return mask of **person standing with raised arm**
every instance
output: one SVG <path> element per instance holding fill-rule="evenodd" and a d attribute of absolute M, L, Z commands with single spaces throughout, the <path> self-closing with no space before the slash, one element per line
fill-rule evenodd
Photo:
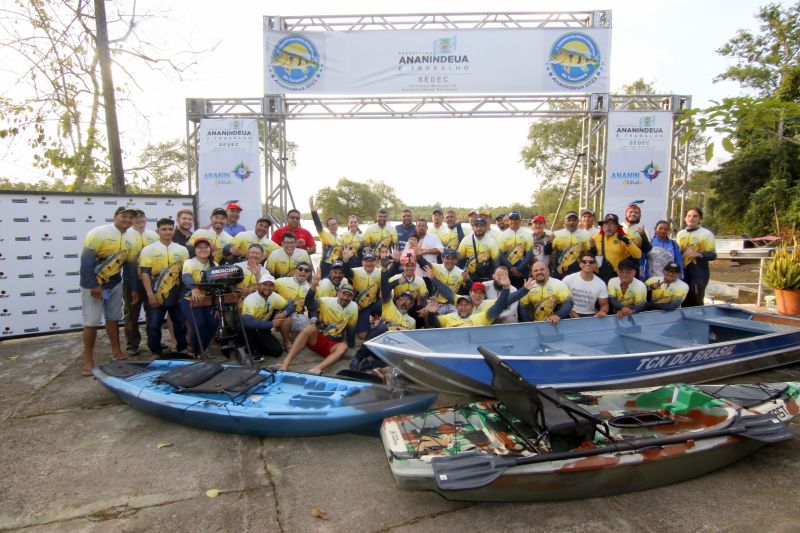
<path fill-rule="evenodd" d="M 678 233 L 677 238 L 683 257 L 684 274 L 689 290 L 684 303 L 686 307 L 704 305 L 704 297 L 706 288 L 710 279 L 710 262 L 716 259 L 715 238 L 712 232 L 701 226 L 703 215 L 701 208 L 690 208 L 686 213 L 684 220 L 686 227 Z"/>

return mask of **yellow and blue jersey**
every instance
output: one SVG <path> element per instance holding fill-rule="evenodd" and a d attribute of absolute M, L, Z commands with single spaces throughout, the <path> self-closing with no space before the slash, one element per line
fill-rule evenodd
<path fill-rule="evenodd" d="M 358 316 L 358 306 L 352 301 L 348 303 L 346 307 L 339 305 L 337 297 L 325 297 L 318 300 L 317 305 L 317 310 L 320 332 L 324 335 L 335 340 L 343 337 L 347 328 L 352 329 L 356 327 Z"/>
<path fill-rule="evenodd" d="M 274 314 L 284 309 L 288 303 L 282 296 L 274 292 L 269 295 L 266 299 L 258 293 L 254 292 L 249 295 L 243 300 L 241 310 L 241 316 L 249 315 L 258 320 L 264 321 L 268 321 L 272 319 Z"/>
<path fill-rule="evenodd" d="M 382 311 L 381 318 L 390 331 L 415 329 L 416 325 L 415 319 L 406 313 L 402 313 L 396 306 L 392 298 L 382 303 Z"/>
<path fill-rule="evenodd" d="M 439 228 L 431 227 L 430 231 L 437 235 L 445 248 L 455 249 L 458 247 L 459 243 L 458 235 L 456 227 L 450 228 L 445 224 L 442 224 Z"/>
<path fill-rule="evenodd" d="M 647 287 L 643 282 L 635 278 L 631 282 L 625 292 L 622 291 L 620 279 L 616 277 L 609 280 L 608 285 L 609 298 L 614 298 L 624 306 L 630 307 L 634 307 L 642 305 L 646 303 L 647 295 Z"/>
<path fill-rule="evenodd" d="M 183 262 L 182 274 L 182 278 L 184 282 L 184 295 L 185 299 L 190 300 L 192 287 L 191 285 L 196 284 L 202 281 L 202 276 L 204 271 L 209 269 L 212 265 L 211 261 L 206 262 L 205 264 L 200 262 L 197 258 L 191 258 Z M 191 284 L 187 284 L 187 277 L 191 279 Z"/>
<path fill-rule="evenodd" d="M 580 253 L 590 249 L 592 239 L 592 235 L 584 230 L 580 229 L 572 232 L 566 229 L 562 229 L 553 233 L 551 261 L 555 261 L 554 271 L 560 276 L 579 271 L 578 264 Z"/>
<path fill-rule="evenodd" d="M 177 243 L 171 243 L 168 247 L 159 241 L 157 241 L 144 247 L 140 252 L 138 261 L 140 269 L 148 272 L 151 277 L 155 278 L 165 269 L 176 263 L 182 263 L 189 259 L 189 253 L 187 248 Z"/>
<path fill-rule="evenodd" d="M 379 292 L 381 271 L 376 268 L 370 274 L 362 267 L 358 267 L 351 270 L 352 276 L 352 283 L 356 292 L 354 299 L 359 309 L 364 309 L 376 301 Z"/>
<path fill-rule="evenodd" d="M 201 229 L 196 230 L 191 236 L 188 242 L 189 245 L 194 246 L 195 240 L 201 237 L 208 239 L 214 248 L 218 248 L 218 250 L 213 251 L 212 256 L 213 261 L 219 264 L 222 260 L 224 255 L 224 247 L 233 243 L 233 237 L 224 231 L 217 233 L 212 229 Z"/>
<path fill-rule="evenodd" d="M 304 262 L 311 266 L 312 262 L 307 252 L 298 248 L 295 249 L 291 257 L 287 255 L 284 248 L 280 247 L 271 252 L 266 262 L 266 267 L 275 278 L 279 278 L 289 276 L 293 276 L 295 268 L 302 262 Z"/>
<path fill-rule="evenodd" d="M 242 231 L 232 238 L 232 246 L 238 249 L 241 255 L 246 257 L 251 244 L 260 244 L 264 252 L 264 258 L 268 257 L 270 253 L 280 247 L 266 236 L 259 238 L 254 231 Z"/>
<path fill-rule="evenodd" d="M 668 304 L 677 301 L 681 303 L 685 300 L 689 287 L 686 283 L 681 280 L 677 280 L 667 285 L 664 281 L 663 276 L 649 278 L 645 283 L 651 291 L 651 303 L 658 304 Z M 662 282 L 659 287 L 654 286 L 659 282 Z"/>
<path fill-rule="evenodd" d="M 487 265 L 497 262 L 499 255 L 499 249 L 495 240 L 488 236 L 478 239 L 477 237 L 473 239 L 472 234 L 463 238 L 457 250 L 461 259 L 466 265 L 465 269 L 470 273 L 474 273 L 478 270 L 482 269 Z"/>
<path fill-rule="evenodd" d="M 307 282 L 300 283 L 293 277 L 284 277 L 276 279 L 275 284 L 275 291 L 286 300 L 294 302 L 295 309 L 298 314 L 302 313 L 305 307 L 305 299 L 311 285 Z"/>
<path fill-rule="evenodd" d="M 372 247 L 375 253 L 381 247 L 387 247 L 398 243 L 398 236 L 395 228 L 388 224 L 386 224 L 382 229 L 377 223 L 369 226 L 364 232 L 363 241 L 364 245 Z"/>
<path fill-rule="evenodd" d="M 397 285 L 393 288 L 393 296 L 396 297 L 403 293 L 407 292 L 411 293 L 416 300 L 426 297 L 428 294 L 428 290 L 423 278 L 415 276 L 410 280 L 406 278 L 402 273 L 389 278 L 390 283 L 397 281 Z"/>
<path fill-rule="evenodd" d="M 527 306 L 531 311 L 531 315 L 534 321 L 539 321 L 544 320 L 554 314 L 556 308 L 564 302 L 572 299 L 571 294 L 567 286 L 560 280 L 553 278 L 549 278 L 543 286 L 536 282 L 533 286 L 519 301 L 519 306 Z"/>
<path fill-rule="evenodd" d="M 122 267 L 131 253 L 131 242 L 126 239 L 124 234 L 117 229 L 112 223 L 91 229 L 85 237 L 81 257 L 80 286 L 89 289 L 101 285 L 96 270 L 107 260 L 111 262 L 107 264 L 103 276 L 109 280 L 102 286 L 109 288 L 117 285 L 122 279 L 121 273 Z"/>
<path fill-rule="evenodd" d="M 448 271 L 444 265 L 440 264 L 431 264 L 432 272 L 435 278 L 439 280 L 443 283 L 453 292 L 453 299 L 463 284 L 462 270 L 455 265 L 452 270 Z M 453 300 L 449 300 L 441 294 L 437 294 L 436 299 L 440 304 L 453 303 L 455 302 Z"/>
<path fill-rule="evenodd" d="M 268 273 L 267 269 L 263 265 L 259 265 L 260 269 L 257 275 L 254 275 L 252 271 L 248 267 L 248 261 L 243 261 L 234 264 L 242 269 L 244 276 L 242 281 L 236 285 L 236 289 L 250 289 L 255 290 L 257 289 L 258 281 L 264 274 Z"/>
<path fill-rule="evenodd" d="M 516 231 L 509 228 L 503 231 L 499 236 L 497 240 L 500 253 L 504 254 L 510 265 L 515 266 L 524 258 L 527 253 L 533 246 L 533 237 L 531 232 L 523 227 Z"/>

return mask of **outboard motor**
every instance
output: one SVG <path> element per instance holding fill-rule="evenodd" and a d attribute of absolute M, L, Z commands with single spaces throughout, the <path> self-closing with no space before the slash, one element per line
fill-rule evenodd
<path fill-rule="evenodd" d="M 240 283 L 244 280 L 244 272 L 238 265 L 219 265 L 211 268 L 203 272 L 201 282 L 197 285 L 206 290 L 221 289 L 226 289 L 231 288 Z"/>

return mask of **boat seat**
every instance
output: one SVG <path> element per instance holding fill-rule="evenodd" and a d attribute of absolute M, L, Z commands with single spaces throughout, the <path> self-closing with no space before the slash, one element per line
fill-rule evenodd
<path fill-rule="evenodd" d="M 200 361 L 200 362 L 179 366 L 164 373 L 156 379 L 156 383 L 165 383 L 173 386 L 179 391 L 196 386 L 207 381 L 218 373 L 222 372 L 223 366 L 212 361 Z"/>
<path fill-rule="evenodd" d="M 205 381 L 194 386 L 181 389 L 177 392 L 211 393 L 240 394 L 249 390 L 267 379 L 267 376 L 261 373 L 259 369 L 239 367 L 229 367 L 214 375 Z"/>
<path fill-rule="evenodd" d="M 641 332 L 639 333 L 619 333 L 620 337 L 638 341 L 645 343 L 657 344 L 663 346 L 673 348 L 684 348 L 697 345 L 698 344 L 691 340 Z"/>
<path fill-rule="evenodd" d="M 551 388 L 538 388 L 524 379 L 519 373 L 494 354 L 482 347 L 477 348 L 492 370 L 492 389 L 499 402 L 503 404 L 508 411 L 541 435 L 546 433 L 549 437 L 551 450 L 556 451 L 571 450 L 586 441 L 591 441 L 595 433 L 596 425 L 603 422 L 582 407 Z"/>
<path fill-rule="evenodd" d="M 555 341 L 540 342 L 540 345 L 546 348 L 562 353 L 574 355 L 608 355 L 608 352 L 595 349 L 587 345 L 579 343 L 563 340 Z"/>
<path fill-rule="evenodd" d="M 742 330 L 759 333 L 773 333 L 777 330 L 769 324 L 750 320 L 733 317 L 698 317 L 685 315 L 685 319 L 694 321 L 703 322 L 712 325 Z"/>

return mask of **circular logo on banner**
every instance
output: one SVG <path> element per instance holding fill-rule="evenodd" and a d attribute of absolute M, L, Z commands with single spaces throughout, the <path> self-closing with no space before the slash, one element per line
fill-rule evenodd
<path fill-rule="evenodd" d="M 319 54 L 316 47 L 310 39 L 300 35 L 290 35 L 282 39 L 274 46 L 270 60 L 271 77 L 280 86 L 293 91 L 302 91 L 314 85 L 318 80 L 322 71 Z"/>
<path fill-rule="evenodd" d="M 586 34 L 580 33 L 567 33 L 558 38 L 551 49 L 547 64 L 547 70 L 552 80 L 561 87 L 573 90 L 587 87 L 595 81 L 602 69 L 603 65 L 599 48 L 594 40 Z"/>

